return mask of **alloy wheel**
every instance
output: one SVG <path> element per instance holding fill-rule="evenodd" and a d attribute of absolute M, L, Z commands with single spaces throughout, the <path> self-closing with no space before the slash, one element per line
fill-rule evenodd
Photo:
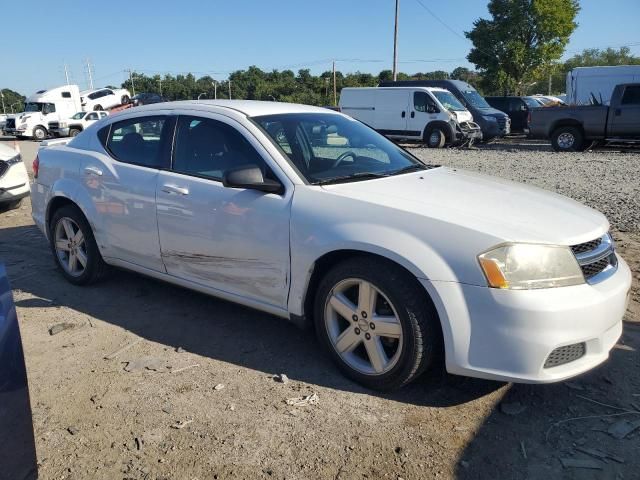
<path fill-rule="evenodd" d="M 68 217 L 62 217 L 57 223 L 54 232 L 55 251 L 59 262 L 63 269 L 71 276 L 78 277 L 84 273 L 88 263 L 87 248 L 82 230 L 74 220 Z"/>
<path fill-rule="evenodd" d="M 559 134 L 557 141 L 558 145 L 563 149 L 567 149 L 572 147 L 573 146 L 575 142 L 575 138 L 573 134 L 566 132 Z"/>
<path fill-rule="evenodd" d="M 340 357 L 348 366 L 365 375 L 381 375 L 391 370 L 398 362 L 402 349 L 403 338 L 401 322 L 396 310 L 390 301 L 374 284 L 362 279 L 349 278 L 341 281 L 333 287 L 325 303 L 324 322 L 331 344 Z"/>

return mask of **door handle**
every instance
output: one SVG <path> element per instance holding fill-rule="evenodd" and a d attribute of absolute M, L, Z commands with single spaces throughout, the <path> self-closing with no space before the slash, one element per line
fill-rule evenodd
<path fill-rule="evenodd" d="M 86 167 L 84 169 L 85 174 L 90 174 L 98 176 L 102 176 L 103 174 L 102 170 L 96 167 L 90 166 Z"/>
<path fill-rule="evenodd" d="M 405 118 L 406 114 L 406 112 L 404 111 L 402 111 L 401 116 L 403 118 Z"/>
<path fill-rule="evenodd" d="M 162 186 L 162 191 L 169 194 L 188 195 L 189 193 L 189 189 L 185 187 L 181 187 L 174 185 L 170 184 L 166 184 Z"/>
<path fill-rule="evenodd" d="M 415 118 L 415 111 L 412 111 L 410 115 L 411 118 Z"/>

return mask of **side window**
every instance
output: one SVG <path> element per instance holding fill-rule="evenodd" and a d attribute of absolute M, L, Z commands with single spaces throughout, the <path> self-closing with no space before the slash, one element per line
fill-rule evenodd
<path fill-rule="evenodd" d="M 62 98 L 71 98 L 71 93 L 69 92 L 62 92 L 61 94 Z"/>
<path fill-rule="evenodd" d="M 414 110 L 421 112 L 426 112 L 429 101 L 428 95 L 424 92 L 414 92 Z"/>
<path fill-rule="evenodd" d="M 621 104 L 626 105 L 640 105 L 640 86 L 630 86 L 626 87 L 622 98 Z"/>
<path fill-rule="evenodd" d="M 42 113 L 46 115 L 47 114 L 54 113 L 56 112 L 56 108 L 54 103 L 46 103 L 44 106 Z"/>
<path fill-rule="evenodd" d="M 174 150 L 173 167 L 174 171 L 206 177 L 217 180 L 221 179 L 225 171 L 232 168 L 251 164 L 259 166 L 267 176 L 269 170 L 263 159 L 241 133 L 233 127 L 220 121 L 206 118 L 190 116 L 180 116 L 178 120 Z"/>
<path fill-rule="evenodd" d="M 110 89 L 105 89 L 103 92 L 103 96 L 113 95 L 113 91 L 109 90 Z"/>
<path fill-rule="evenodd" d="M 93 100 L 97 98 L 98 98 L 98 96 L 99 92 L 93 92 L 86 96 L 90 99 Z"/>
<path fill-rule="evenodd" d="M 163 116 L 147 116 L 124 120 L 111 125 L 110 133 L 107 138 L 106 147 L 113 157 L 120 162 L 135 164 L 153 168 L 158 168 L 162 167 L 161 143 L 164 124 L 167 118 Z"/>
<path fill-rule="evenodd" d="M 99 112 L 100 119 L 101 118 L 103 118 L 107 116 L 108 115 L 107 112 Z"/>
<path fill-rule="evenodd" d="M 97 113 L 89 113 L 91 114 L 87 115 L 86 120 L 98 120 L 98 116 Z"/>

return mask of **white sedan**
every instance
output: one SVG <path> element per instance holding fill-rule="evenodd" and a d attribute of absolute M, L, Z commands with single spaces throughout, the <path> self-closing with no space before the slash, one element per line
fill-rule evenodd
<path fill-rule="evenodd" d="M 99 280 L 110 264 L 278 315 L 301 325 L 313 323 L 321 343 L 347 376 L 373 389 L 393 389 L 409 382 L 443 357 L 450 373 L 494 379 L 538 383 L 558 381 L 580 374 L 603 362 L 620 336 L 632 274 L 616 252 L 605 216 L 570 199 L 538 189 L 474 173 L 425 164 L 364 125 L 340 113 L 309 106 L 253 101 L 206 101 L 153 104 L 117 114 L 92 126 L 65 145 L 44 145 L 34 163 L 33 218 L 49 240 L 55 260 L 67 281 L 82 285 Z"/>
<path fill-rule="evenodd" d="M 88 90 L 80 92 L 81 98 L 81 106 L 83 111 L 95 111 L 106 110 L 121 105 L 125 105 L 129 103 L 131 98 L 130 92 L 125 89 L 119 89 L 103 88 L 101 89 Z"/>

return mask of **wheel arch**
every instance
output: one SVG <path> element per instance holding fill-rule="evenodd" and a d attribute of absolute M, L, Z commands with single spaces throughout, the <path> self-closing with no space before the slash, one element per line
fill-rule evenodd
<path fill-rule="evenodd" d="M 584 129 L 584 125 L 579 121 L 575 119 L 561 119 L 552 124 L 547 135 L 551 137 L 558 128 L 565 127 L 571 127 L 578 128 L 584 136 L 585 132 Z"/>
<path fill-rule="evenodd" d="M 427 141 L 426 140 L 431 130 L 437 127 L 441 129 L 445 134 L 447 144 L 451 143 L 455 137 L 452 126 L 449 123 L 442 120 L 435 120 L 428 123 L 425 127 L 423 133 L 423 140 Z"/>

